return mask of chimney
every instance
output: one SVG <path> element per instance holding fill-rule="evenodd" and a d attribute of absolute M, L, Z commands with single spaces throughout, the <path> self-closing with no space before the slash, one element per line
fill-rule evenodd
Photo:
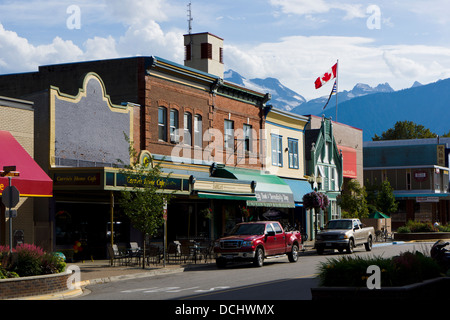
<path fill-rule="evenodd" d="M 185 61 L 184 66 L 192 68 L 223 78 L 224 76 L 223 53 L 223 39 L 209 33 L 198 33 L 196 34 L 188 34 L 184 35 L 185 55 Z"/>

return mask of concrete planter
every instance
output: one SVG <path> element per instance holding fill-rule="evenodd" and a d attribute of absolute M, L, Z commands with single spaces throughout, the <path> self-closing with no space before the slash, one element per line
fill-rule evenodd
<path fill-rule="evenodd" d="M 0 299 L 14 299 L 34 296 L 52 294 L 63 292 L 68 290 L 68 280 L 72 273 L 73 272 L 68 271 L 55 274 L 7 279 L 0 279 Z"/>
<path fill-rule="evenodd" d="M 406 241 L 421 240 L 435 240 L 446 239 L 450 239 L 450 233 L 448 232 L 425 232 L 421 233 L 394 233 L 394 240 Z"/>
<path fill-rule="evenodd" d="M 338 301 L 345 300 L 349 301 L 356 300 L 396 300 L 420 299 L 424 300 L 450 298 L 450 278 L 446 277 L 440 277 L 413 284 L 400 287 L 386 287 L 379 289 L 373 289 L 371 290 L 365 287 L 360 288 L 350 287 L 323 287 L 311 288 L 312 300 L 321 301 Z"/>

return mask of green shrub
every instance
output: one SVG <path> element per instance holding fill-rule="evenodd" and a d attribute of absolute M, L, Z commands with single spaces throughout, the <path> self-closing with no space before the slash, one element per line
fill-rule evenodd
<path fill-rule="evenodd" d="M 441 232 L 450 232 L 450 224 L 446 224 L 448 225 L 440 225 L 437 227 L 440 233 Z"/>
<path fill-rule="evenodd" d="M 16 246 L 15 250 L 17 257 L 14 262 L 14 266 L 13 271 L 17 272 L 21 276 L 29 276 L 40 275 L 42 274 L 41 265 L 41 260 L 44 255 L 44 251 L 38 247 L 33 244 L 21 244 Z"/>
<path fill-rule="evenodd" d="M 372 257 L 344 256 L 337 258 L 328 259 L 327 262 L 321 263 L 319 270 L 320 285 L 324 286 L 363 287 L 367 286 L 367 280 L 370 275 L 367 272 L 367 268 L 372 265 L 379 266 L 381 273 L 381 287 L 401 286 L 418 282 L 440 276 L 440 269 L 435 261 L 419 252 L 414 253 L 406 252 L 392 258 Z"/>
<path fill-rule="evenodd" d="M 405 226 L 402 226 L 397 229 L 397 233 L 411 233 L 411 229 L 410 231 L 409 227 Z"/>

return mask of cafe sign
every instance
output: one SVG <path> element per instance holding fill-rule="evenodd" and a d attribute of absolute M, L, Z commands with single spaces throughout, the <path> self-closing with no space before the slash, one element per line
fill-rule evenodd
<path fill-rule="evenodd" d="M 54 175 L 53 182 L 55 186 L 100 186 L 100 173 L 55 173 Z"/>

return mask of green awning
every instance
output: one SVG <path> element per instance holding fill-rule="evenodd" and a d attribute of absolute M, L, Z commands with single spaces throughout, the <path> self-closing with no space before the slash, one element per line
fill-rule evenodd
<path fill-rule="evenodd" d="M 376 219 L 386 219 L 391 218 L 383 213 L 377 211 L 369 215 L 369 218 Z"/>
<path fill-rule="evenodd" d="M 256 200 L 256 197 L 253 195 L 241 195 L 237 194 L 219 193 L 198 192 L 197 195 L 199 198 L 212 199 L 230 200 L 249 201 Z"/>
<path fill-rule="evenodd" d="M 211 172 L 214 177 L 218 177 L 232 179 L 237 179 L 243 181 L 252 181 L 256 182 L 255 191 L 256 200 L 251 200 L 247 201 L 247 206 L 274 207 L 283 207 L 294 208 L 295 206 L 293 194 L 289 185 L 277 176 L 273 175 L 257 170 L 241 168 L 227 167 L 218 165 L 211 170 Z"/>

